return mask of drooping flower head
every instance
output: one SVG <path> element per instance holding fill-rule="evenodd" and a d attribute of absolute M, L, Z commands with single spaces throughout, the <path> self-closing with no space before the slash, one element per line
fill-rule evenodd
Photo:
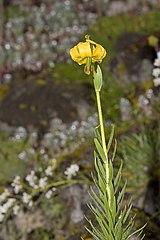
<path fill-rule="evenodd" d="M 86 36 L 86 42 L 80 42 L 70 50 L 70 54 L 72 59 L 80 65 L 85 64 L 85 66 L 84 70 L 86 74 L 90 74 L 91 70 L 91 68 L 92 64 L 97 63 L 95 62 L 101 63 L 103 58 L 106 56 L 106 50 L 99 44 L 89 39 L 89 36 Z"/>

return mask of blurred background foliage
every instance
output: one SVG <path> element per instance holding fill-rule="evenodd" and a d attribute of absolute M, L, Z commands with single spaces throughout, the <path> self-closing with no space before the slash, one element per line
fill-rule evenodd
<path fill-rule="evenodd" d="M 88 192 L 89 182 L 91 183 L 90 171 L 93 171 L 93 130 L 98 121 L 96 112 L 95 99 L 91 77 L 84 74 L 83 67 L 72 62 L 69 55 L 69 49 L 79 41 L 84 41 L 85 33 L 90 34 L 92 39 L 102 45 L 107 51 L 107 57 L 101 64 L 104 78 L 102 95 L 103 109 L 105 116 L 106 132 L 108 137 L 111 122 L 116 124 L 116 137 L 118 141 L 117 156 L 115 162 L 115 169 L 119 164 L 121 158 L 124 162 L 124 168 L 123 175 L 128 184 L 125 202 L 132 196 L 134 201 L 133 213 L 137 213 L 136 228 L 147 222 L 146 233 L 146 239 L 159 240 L 160 184 L 160 86 L 154 84 L 152 72 L 159 48 L 160 30 L 160 0 L 135 1 L 125 0 L 96 0 L 92 1 L 84 0 L 73 1 L 69 0 L 33 0 L 21 1 L 17 0 L 7 1 L 0 0 L 0 156 L 1 171 L 0 176 L 0 192 L 10 185 L 13 178 L 19 174 L 24 180 L 26 176 L 32 169 L 36 171 L 51 163 L 54 158 L 57 162 L 54 181 L 64 176 L 64 172 L 69 165 L 76 163 L 81 168 L 76 179 L 83 179 L 86 183 L 62 187 L 55 196 L 49 199 L 43 198 L 30 210 L 25 210 L 15 217 L 11 216 L 5 223 L 1 224 L 0 240 L 47 240 L 51 239 L 62 240 L 69 239 L 78 240 L 82 235 L 84 239 L 90 239 L 85 231 L 83 214 L 89 214 L 86 205 L 89 201 Z"/>

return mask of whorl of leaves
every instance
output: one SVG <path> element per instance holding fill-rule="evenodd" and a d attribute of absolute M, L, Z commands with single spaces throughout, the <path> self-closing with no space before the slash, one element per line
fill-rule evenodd
<path fill-rule="evenodd" d="M 146 236 L 143 233 L 144 226 L 136 231 L 132 232 L 134 224 L 134 220 L 135 216 L 131 217 L 130 216 L 132 205 L 131 201 L 126 205 L 122 208 L 122 204 L 124 197 L 126 185 L 126 182 L 120 190 L 121 175 L 122 171 L 122 161 L 117 173 L 115 177 L 113 175 L 113 165 L 112 163 L 114 159 L 116 151 L 116 140 L 115 143 L 114 150 L 112 156 L 109 160 L 108 164 L 106 164 L 107 159 L 106 159 L 102 144 L 101 138 L 98 127 L 95 130 L 95 141 L 96 151 L 94 152 L 95 160 L 95 166 L 97 177 L 93 177 L 94 183 L 96 187 L 96 191 L 91 187 L 89 193 L 93 202 L 88 205 L 90 209 L 94 215 L 96 220 L 97 220 L 97 224 L 95 226 L 90 219 L 86 219 L 89 223 L 91 228 L 86 227 L 87 231 L 92 235 L 94 239 L 99 240 L 125 240 L 130 239 L 130 236 L 137 235 L 137 239 L 142 239 Z M 114 127 L 113 125 L 110 137 L 107 147 L 107 155 L 109 151 L 113 141 L 114 131 Z M 106 165 L 109 169 L 109 183 L 106 182 Z M 107 192 L 107 186 L 110 190 L 110 200 L 109 200 Z"/>

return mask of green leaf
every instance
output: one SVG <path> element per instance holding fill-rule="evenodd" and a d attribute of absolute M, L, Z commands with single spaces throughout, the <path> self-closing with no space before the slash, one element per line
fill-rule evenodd
<path fill-rule="evenodd" d="M 96 126 L 94 130 L 95 138 L 97 138 L 97 140 L 98 140 L 100 144 L 102 144 L 101 137 L 99 130 L 100 126 L 97 126 L 97 128 Z"/>
<path fill-rule="evenodd" d="M 146 224 L 137 230 L 133 232 L 133 233 L 128 236 L 128 238 L 129 238 L 139 232 L 144 229 L 147 224 L 146 222 Z"/>
<path fill-rule="evenodd" d="M 129 215 L 131 211 L 132 205 L 132 204 L 131 202 L 128 206 L 127 210 L 123 218 L 123 224 L 126 222 Z"/>
<path fill-rule="evenodd" d="M 111 160 L 109 163 L 109 182 L 112 182 L 113 178 L 113 166 Z M 114 194 L 114 193 L 113 192 L 113 194 Z"/>
<path fill-rule="evenodd" d="M 95 163 L 98 168 L 98 172 L 96 173 L 101 173 L 101 174 L 104 178 L 105 180 L 106 172 L 104 162 L 102 162 L 100 158 L 99 158 L 97 154 L 95 154 L 96 158 L 95 160 L 96 162 Z"/>
<path fill-rule="evenodd" d="M 113 125 L 110 126 L 112 127 L 111 130 L 110 136 L 107 146 L 107 153 L 108 153 L 112 144 L 113 139 L 114 135 L 115 126 Z"/>
<path fill-rule="evenodd" d="M 115 227 L 115 232 L 116 240 L 121 240 L 122 238 L 122 223 L 120 219 L 116 224 Z"/>
<path fill-rule="evenodd" d="M 89 194 L 92 199 L 97 207 L 101 213 L 105 216 L 105 214 L 106 214 L 104 209 L 104 205 L 98 197 L 94 192 L 92 188 L 92 192 L 90 193 L 89 191 Z M 89 206 L 91 206 L 90 203 Z"/>
<path fill-rule="evenodd" d="M 94 209 L 94 213 L 99 224 L 103 232 L 105 237 L 110 236 L 110 229 L 107 223 L 106 222 L 105 218 L 104 217 L 98 210 L 92 206 L 91 211 L 93 211 L 93 207 Z"/>
<path fill-rule="evenodd" d="M 134 220 L 136 215 L 134 215 L 129 221 L 129 222 L 125 228 L 123 226 L 123 238 L 121 239 L 128 239 L 129 237 L 129 235 L 134 225 Z"/>
<path fill-rule="evenodd" d="M 119 220 L 120 218 L 123 223 L 124 224 L 127 219 L 125 216 L 126 216 L 129 208 L 130 210 L 132 205 L 131 201 L 131 199 L 129 203 L 129 204 L 124 206 L 123 210 L 121 210 L 121 212 L 119 216 Z M 118 215 L 120 209 L 120 205 L 118 206 L 117 215 Z M 125 220 L 123 219 L 126 218 Z"/>
<path fill-rule="evenodd" d="M 132 229 L 134 225 L 133 219 L 131 219 L 130 222 L 131 223 L 127 225 L 127 227 L 123 233 L 122 240 L 126 240 L 130 238 L 128 236 Z"/>
<path fill-rule="evenodd" d="M 107 160 L 103 149 L 101 145 L 97 139 L 95 137 L 94 141 L 96 148 L 100 156 L 104 162 Z"/>
<path fill-rule="evenodd" d="M 126 181 L 121 191 L 119 192 L 117 200 L 117 205 L 120 205 L 123 200 L 126 186 L 127 182 Z"/>
<path fill-rule="evenodd" d="M 123 163 L 121 160 L 121 165 L 120 166 L 117 174 L 114 180 L 115 194 L 118 190 L 121 178 L 122 169 L 123 165 Z"/>
<path fill-rule="evenodd" d="M 113 163 L 114 160 L 117 148 L 117 141 L 115 140 L 114 148 L 111 160 Z"/>
<path fill-rule="evenodd" d="M 99 237 L 98 240 L 100 239 L 105 240 L 106 239 L 105 236 L 102 235 L 99 230 L 95 228 L 95 227 L 92 223 L 92 221 L 85 217 L 87 221 L 88 221 L 91 226 L 93 230 L 92 231 L 88 228 L 85 226 L 85 227 L 90 234 L 91 234 L 96 240 L 98 236 Z"/>
<path fill-rule="evenodd" d="M 98 180 L 99 186 L 103 193 L 104 192 L 106 191 L 106 184 L 104 180 L 105 178 L 105 173 L 104 172 L 102 173 L 99 168 L 98 164 L 99 158 L 96 157 L 95 160 L 95 166 L 98 176 Z"/>

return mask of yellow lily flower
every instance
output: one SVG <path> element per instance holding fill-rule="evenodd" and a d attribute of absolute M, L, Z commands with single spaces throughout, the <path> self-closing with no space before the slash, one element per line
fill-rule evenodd
<path fill-rule="evenodd" d="M 85 64 L 85 73 L 90 74 L 91 67 L 92 63 L 99 62 L 97 63 L 101 63 L 103 58 L 106 56 L 106 50 L 99 44 L 89 39 L 86 39 L 86 42 L 80 42 L 75 46 L 72 49 L 71 47 L 70 53 L 72 60 L 76 62 L 80 65 Z"/>

